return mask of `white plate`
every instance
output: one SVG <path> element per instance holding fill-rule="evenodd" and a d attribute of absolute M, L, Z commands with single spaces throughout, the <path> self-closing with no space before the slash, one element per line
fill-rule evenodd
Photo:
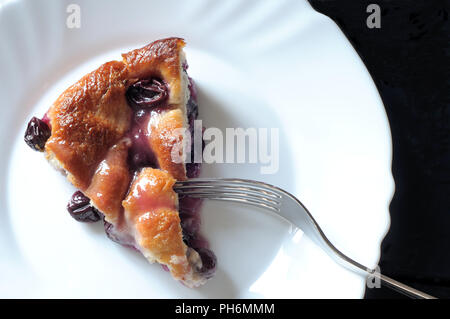
<path fill-rule="evenodd" d="M 206 165 L 202 176 L 221 176 L 257 179 L 278 185 L 297 195 L 309 209 L 335 244 L 351 257 L 369 266 L 376 265 L 379 255 L 379 245 L 389 225 L 388 205 L 393 191 L 390 131 L 382 103 L 368 72 L 346 39 L 333 22 L 313 10 L 306 1 L 166 1 L 75 1 L 81 6 L 81 29 L 66 28 L 66 7 L 74 1 L 7 1 L 0 9 L 0 99 L 0 148 L 3 154 L 0 160 L 0 297 L 118 297 L 131 298 L 288 297 L 362 297 L 366 280 L 342 268 L 294 228 L 271 215 L 240 206 L 206 203 L 203 215 L 203 229 L 219 259 L 218 275 L 200 289 L 189 289 L 174 281 L 157 265 L 151 265 L 141 256 L 108 240 L 100 224 L 88 225 L 77 223 L 65 212 L 65 205 L 74 189 L 46 163 L 42 155 L 29 150 L 23 141 L 24 128 L 31 115 L 41 116 L 64 88 L 107 60 L 119 58 L 119 54 L 162 37 L 178 36 L 186 39 L 190 74 L 198 83 L 200 94 L 200 113 L 207 127 L 280 127 L 280 169 L 276 175 L 259 175 L 259 165 L 218 164 Z"/>

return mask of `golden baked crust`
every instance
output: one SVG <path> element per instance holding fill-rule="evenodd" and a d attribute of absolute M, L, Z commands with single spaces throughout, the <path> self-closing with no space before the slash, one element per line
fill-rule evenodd
<path fill-rule="evenodd" d="M 143 79 L 153 77 L 163 78 L 170 88 L 169 105 L 181 106 L 187 102 L 182 81 L 182 66 L 180 66 L 180 61 L 184 61 L 183 51 L 182 50 L 185 45 L 184 39 L 176 38 L 172 38 L 156 41 L 142 48 L 134 50 L 122 55 L 124 63 L 126 63 L 130 79 Z"/>
<path fill-rule="evenodd" d="M 136 234 L 135 239 L 140 250 L 150 262 L 156 261 L 167 266 L 174 278 L 179 280 L 189 287 L 195 287 L 202 284 L 207 280 L 197 272 L 202 266 L 201 258 L 196 251 L 186 246 L 183 241 L 178 210 L 178 199 L 173 187 L 175 180 L 170 174 L 162 170 L 150 168 L 144 168 L 138 173 L 131 186 L 128 194 L 123 203 L 125 210 L 125 219 Z"/>
<path fill-rule="evenodd" d="M 122 55 L 124 61 L 112 61 L 104 64 L 94 71 L 85 76 L 60 95 L 47 114 L 50 120 L 51 128 L 51 136 L 47 142 L 45 148 L 48 159 L 66 171 L 69 179 L 73 185 L 83 191 L 87 189 L 98 165 L 109 149 L 127 133 L 130 127 L 131 110 L 126 101 L 125 93 L 128 87 L 139 80 L 155 76 L 162 78 L 169 86 L 169 108 L 178 108 L 184 111 L 187 100 L 183 84 L 182 67 L 184 56 L 182 52 L 185 42 L 179 38 L 170 38 L 156 41 L 144 47 Z"/>
<path fill-rule="evenodd" d="M 106 221 L 113 225 L 116 232 L 127 232 L 133 236 L 135 245 L 151 263 L 155 261 L 166 265 L 174 277 L 190 287 L 198 286 L 206 280 L 196 272 L 202 264 L 198 253 L 184 244 L 178 211 L 178 198 L 172 188 L 176 179 L 186 179 L 186 169 L 184 163 L 175 163 L 172 159 L 172 152 L 180 147 L 183 138 L 177 130 L 186 127 L 186 106 L 189 96 L 187 76 L 183 70 L 184 56 L 182 49 L 185 43 L 180 38 L 170 38 L 154 42 L 144 47 L 122 55 L 124 61 L 113 61 L 104 64 L 94 71 L 88 74 L 66 90 L 51 107 L 47 114 L 50 121 L 51 135 L 45 146 L 46 157 L 55 165 L 66 173 L 70 182 L 88 196 L 92 204 L 103 213 Z M 147 143 L 155 155 L 160 169 L 144 168 L 136 172 L 134 178 L 128 165 L 129 150 L 133 141 L 129 138 L 132 122 L 133 112 L 126 99 L 127 89 L 136 82 L 154 77 L 162 79 L 168 87 L 169 95 L 165 106 L 152 113 L 146 127 Z"/>
<path fill-rule="evenodd" d="M 131 141 L 127 138 L 121 140 L 108 151 L 105 158 L 98 166 L 91 183 L 84 194 L 89 197 L 91 201 L 104 215 L 106 221 L 112 224 L 119 224 L 121 216 L 123 210 L 122 205 L 122 200 L 127 193 L 131 179 L 131 175 L 127 165 L 128 150 L 131 145 Z"/>
<path fill-rule="evenodd" d="M 187 248 L 182 239 L 182 232 L 177 207 L 178 200 L 176 193 L 172 190 L 175 180 L 171 175 L 164 171 L 158 169 L 148 168 L 144 168 L 137 176 L 132 184 L 128 195 L 123 203 L 125 210 L 125 218 L 130 225 L 134 225 L 137 234 L 136 239 L 143 252 L 147 257 L 164 264 L 168 266 L 175 278 L 182 280 L 185 274 L 192 272 L 186 256 L 186 252 Z"/>
<path fill-rule="evenodd" d="M 45 146 L 47 157 L 53 161 L 57 161 L 68 174 L 69 180 L 78 188 L 84 191 L 89 185 L 93 175 L 100 161 L 104 158 L 107 151 L 129 130 L 131 114 L 132 113 L 125 98 L 127 73 L 124 63 L 114 61 L 106 63 L 94 71 L 88 74 L 65 91 L 52 106 L 47 114 L 50 120 L 51 128 L 51 135 Z"/>
<path fill-rule="evenodd" d="M 176 155 L 178 159 L 182 159 L 182 149 L 183 137 L 181 134 L 181 129 L 185 127 L 185 116 L 180 109 L 176 109 L 154 115 L 150 118 L 148 126 L 148 140 L 158 162 L 160 168 L 169 172 L 177 180 L 186 180 L 186 173 L 185 164 L 173 161 Z"/>

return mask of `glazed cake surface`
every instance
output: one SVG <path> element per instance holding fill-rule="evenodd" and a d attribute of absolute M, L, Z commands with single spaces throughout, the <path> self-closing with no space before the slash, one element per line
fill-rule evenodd
<path fill-rule="evenodd" d="M 134 50 L 122 55 L 122 61 L 107 62 L 94 71 L 86 75 L 62 93 L 50 108 L 44 119 L 52 132 L 45 144 L 45 154 L 50 163 L 67 175 L 68 180 L 90 200 L 90 204 L 102 214 L 108 236 L 119 243 L 137 249 L 151 262 L 157 262 L 165 266 L 171 273 L 173 277 L 189 287 L 199 286 L 212 276 L 211 267 L 215 268 L 215 257 L 202 245 L 194 248 L 190 247 L 183 226 L 187 217 L 180 218 L 178 196 L 173 190 L 174 181 L 186 179 L 186 164 L 173 161 L 173 151 L 182 152 L 185 137 L 178 129 L 189 128 L 189 124 L 196 116 L 197 103 L 193 84 L 186 72 L 187 66 L 183 52 L 184 40 L 175 37 L 156 41 L 140 49 Z M 151 107 L 143 107 L 129 96 L 130 92 L 145 93 L 148 86 L 157 94 L 158 101 L 152 103 Z M 163 85 L 167 90 L 159 90 Z"/>
<path fill-rule="evenodd" d="M 52 106 L 47 114 L 50 121 L 51 135 L 45 146 L 46 155 L 51 161 L 56 160 L 61 167 L 68 173 L 68 177 L 75 187 L 84 190 L 88 187 L 98 165 L 110 148 L 116 144 L 130 130 L 132 111 L 126 100 L 126 92 L 129 87 L 141 79 L 146 79 L 155 77 L 164 79 L 169 88 L 169 96 L 165 109 L 179 109 L 186 116 L 186 105 L 189 95 L 187 75 L 183 71 L 184 55 L 182 49 L 185 44 L 183 40 L 178 38 L 171 38 L 154 42 L 144 47 L 122 55 L 124 61 L 112 61 L 104 64 L 94 71 L 88 74 L 65 91 Z M 167 163 L 178 179 L 182 179 L 185 174 L 185 168 L 183 164 L 171 165 Z"/>

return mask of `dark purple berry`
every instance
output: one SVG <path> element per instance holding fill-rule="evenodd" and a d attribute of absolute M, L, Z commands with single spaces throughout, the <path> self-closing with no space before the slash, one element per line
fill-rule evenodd
<path fill-rule="evenodd" d="M 157 106 L 163 103 L 167 99 L 168 95 L 168 90 L 166 86 L 163 81 L 154 78 L 152 79 L 139 81 L 129 87 L 126 93 L 126 96 L 129 103 L 133 108 L 138 109 L 152 108 Z"/>
<path fill-rule="evenodd" d="M 73 218 L 80 222 L 95 222 L 101 219 L 99 211 L 90 205 L 90 199 L 84 195 L 81 191 L 76 191 L 73 195 L 67 206 L 67 209 Z"/>
<path fill-rule="evenodd" d="M 200 256 L 202 261 L 202 267 L 199 271 L 204 277 L 209 278 L 213 276 L 215 272 L 217 263 L 217 258 L 214 253 L 210 250 L 206 248 L 197 248 L 196 250 Z"/>
<path fill-rule="evenodd" d="M 30 146 L 33 150 L 40 151 L 44 151 L 45 144 L 51 134 L 50 128 L 48 124 L 42 120 L 34 117 L 29 121 L 24 137 L 24 139 L 28 146 Z"/>

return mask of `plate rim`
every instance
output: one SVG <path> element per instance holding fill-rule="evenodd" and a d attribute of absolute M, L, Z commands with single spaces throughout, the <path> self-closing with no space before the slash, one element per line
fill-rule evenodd
<path fill-rule="evenodd" d="M 339 33 L 344 37 L 346 41 L 346 45 L 351 49 L 361 65 L 362 65 L 370 79 L 371 86 L 376 95 L 378 99 L 378 103 L 382 108 L 382 110 L 388 130 L 387 131 L 391 139 L 391 143 L 389 145 L 390 149 L 386 151 L 388 151 L 390 157 L 390 161 L 392 164 L 392 139 L 391 132 L 388 119 L 384 105 L 380 95 L 372 78 L 369 72 L 354 48 L 333 20 L 326 16 L 316 11 L 311 7 L 309 3 L 305 1 L 309 7 L 310 7 L 314 14 L 321 16 L 320 19 L 326 19 L 327 23 L 332 23 Z M 385 228 L 383 233 L 379 236 L 378 247 L 380 247 L 382 241 L 389 230 L 390 225 L 390 221 L 389 206 L 395 191 L 395 185 L 393 182 L 392 170 L 389 170 L 389 178 L 391 179 L 391 183 L 390 198 L 387 200 L 386 205 L 387 224 Z M 23 2 L 29 2 L 26 0 L 17 0 L 9 2 L 0 2 L 0 14 L 3 9 L 5 9 L 6 5 L 19 5 Z M 377 255 L 379 260 L 380 251 L 378 251 Z"/>

